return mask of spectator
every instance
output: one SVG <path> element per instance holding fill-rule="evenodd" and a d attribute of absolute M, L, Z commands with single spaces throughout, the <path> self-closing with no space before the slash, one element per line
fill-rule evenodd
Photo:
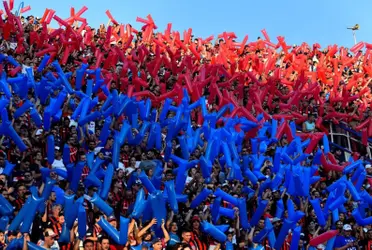
<path fill-rule="evenodd" d="M 357 250 L 358 248 L 358 244 L 353 236 L 351 236 L 352 228 L 350 224 L 345 224 L 343 227 L 342 235 L 337 236 L 335 243 L 335 250 L 342 250 L 346 249 L 351 250 Z"/>

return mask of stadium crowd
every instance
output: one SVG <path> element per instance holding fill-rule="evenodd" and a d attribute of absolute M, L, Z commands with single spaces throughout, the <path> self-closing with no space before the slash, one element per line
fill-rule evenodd
<path fill-rule="evenodd" d="M 329 46 L 322 50 L 319 45 L 287 46 L 283 37 L 278 37 L 278 44 L 273 44 L 264 31 L 264 37 L 250 43 L 236 42 L 234 33 L 223 33 L 213 42 L 213 38 L 203 39 L 194 37 L 190 30 L 185 32 L 183 40 L 169 26 L 164 33 L 156 33 L 151 17 L 139 32 L 129 25 L 124 28 L 112 18 L 109 27 L 101 25 L 98 30 L 71 19 L 67 27 L 54 30 L 47 26 L 47 18 L 21 17 L 21 28 L 13 15 L 0 20 L 0 53 L 14 58 L 23 66 L 19 69 L 3 60 L 0 71 L 10 78 L 31 68 L 36 81 L 41 81 L 43 73 L 54 70 L 50 64 L 41 73 L 36 70 L 46 52 L 51 55 L 50 62 L 58 59 L 64 72 L 72 72 L 71 85 L 76 87 L 76 72 L 84 62 L 89 69 L 102 68 L 102 76 L 109 92 L 117 88 L 119 93 L 130 93 L 140 99 L 150 98 L 160 111 L 166 97 L 173 97 L 176 104 L 182 100 L 181 86 L 185 86 L 194 101 L 203 96 L 207 98 L 209 112 L 218 111 L 224 104 L 232 102 L 238 111 L 229 116 L 244 114 L 247 118 L 262 114 L 268 119 L 275 118 L 295 121 L 301 128 L 303 133 L 327 132 L 326 124 L 344 122 L 359 132 L 364 139 L 372 136 L 371 83 L 369 48 L 363 53 L 360 46 L 351 50 Z M 351 213 L 358 203 L 352 200 L 350 193 L 346 193 L 345 211 L 339 213 L 339 219 L 334 222 L 330 214 L 325 226 L 320 226 L 309 200 L 320 198 L 323 207 L 329 196 L 328 187 L 341 177 L 340 173 L 319 168 L 320 181 L 311 185 L 310 197 L 293 197 L 284 188 L 259 191 L 265 180 L 261 180 L 255 185 L 246 181 L 228 180 L 229 169 L 217 159 L 213 163 L 211 182 L 206 183 L 199 167 L 194 167 L 189 170 L 184 193 L 188 195 L 188 202 L 179 204 L 178 215 L 169 210 L 165 221 L 131 219 L 128 233 L 129 239 L 125 246 L 115 244 L 108 234 L 103 231 L 98 222 L 103 214 L 85 198 L 84 203 L 87 216 L 87 235 L 82 239 L 78 237 L 78 223 L 74 223 L 69 243 L 57 243 L 64 223 L 64 193 L 72 194 L 68 181 L 54 173 L 56 169 L 67 170 L 61 154 L 66 143 L 70 147 L 70 162 L 86 161 L 88 153 L 94 152 L 95 157 L 111 163 L 113 153 L 114 135 L 110 136 L 103 146 L 99 139 L 105 120 L 96 120 L 82 127 L 71 117 L 79 103 L 79 98 L 72 94 L 64 101 L 61 121 L 54 121 L 49 132 L 31 122 L 29 111 L 14 119 L 14 112 L 25 102 L 17 95 L 13 95 L 8 108 L 9 117 L 14 128 L 28 148 L 26 152 L 21 152 L 14 142 L 4 135 L 0 140 L 0 192 L 14 207 L 15 215 L 19 212 L 31 194 L 31 187 L 36 186 L 42 192 L 44 184 L 43 168 L 51 169 L 50 176 L 56 183 L 49 198 L 45 203 L 45 211 L 36 215 L 29 233 L 5 230 L 0 232 L 0 250 L 6 248 L 13 239 L 23 237 L 25 243 L 23 249 L 27 249 L 27 240 L 47 249 L 190 249 L 194 250 L 221 249 L 271 249 L 267 239 L 254 243 L 253 238 L 265 228 L 265 219 L 269 219 L 274 227 L 274 232 L 277 237 L 288 213 L 287 208 L 281 218 L 275 217 L 279 199 L 286 205 L 288 199 L 292 199 L 296 210 L 306 213 L 299 223 L 302 227 L 299 246 L 291 247 L 291 231 L 286 239 L 282 249 L 310 249 L 309 241 L 328 230 L 339 230 L 332 249 L 343 250 L 372 249 L 372 225 L 358 225 Z M 138 178 L 131 186 L 127 185 L 132 175 L 144 171 L 150 179 L 153 174 L 153 160 L 162 161 L 163 181 L 174 179 L 175 162 L 163 162 L 164 150 L 146 149 L 147 133 L 141 144 L 135 146 L 125 143 L 120 149 L 120 161 L 113 178 L 107 202 L 114 210 L 114 215 L 104 217 L 113 227 L 119 228 L 119 216 L 131 217 L 137 193 L 143 186 Z M 220 244 L 201 230 L 201 221 L 211 221 L 211 206 L 217 197 L 213 194 L 193 210 L 189 205 L 204 187 L 214 191 L 218 188 L 235 197 L 246 197 L 249 217 L 258 208 L 258 200 L 267 200 L 268 204 L 257 225 L 242 231 L 238 208 L 224 200 L 222 207 L 235 209 L 233 219 L 221 216 L 218 223 L 230 225 L 226 233 L 228 241 Z M 75 193 L 76 199 L 87 195 L 91 196 L 99 190 L 94 186 L 87 188 L 82 183 L 91 170 L 85 165 L 79 187 Z M 47 162 L 46 142 L 49 135 L 54 135 L 55 145 L 55 155 L 52 165 Z M 365 163 L 366 178 L 362 188 L 371 195 L 372 166 Z M 196 130 L 204 124 L 200 109 L 192 113 L 192 128 Z M 267 178 L 274 178 L 272 161 L 264 161 L 260 171 Z M 28 96 L 40 114 L 44 113 L 46 104 L 35 98 L 30 88 Z M 269 146 L 265 155 L 274 157 L 275 146 L 285 146 L 289 142 L 283 137 L 278 143 Z M 341 150 L 334 149 L 333 155 L 339 165 L 348 162 Z M 207 144 L 197 148 L 190 156 L 190 160 L 199 159 L 205 152 Z M 244 156 L 252 153 L 250 140 L 244 140 L 240 155 Z M 179 141 L 174 139 L 172 143 L 172 154 L 182 157 Z M 125 117 L 120 117 L 111 121 L 110 128 L 119 130 Z M 158 239 L 152 229 L 155 224 L 161 225 L 164 237 Z M 98 91 L 98 110 L 106 100 L 105 91 Z M 16 164 L 11 175 L 2 174 L 7 163 Z M 255 192 L 248 196 L 242 191 L 247 183 Z M 86 88 L 85 82 L 94 76 L 86 75 L 82 88 Z M 325 243 L 317 245 L 316 249 L 325 249 Z M 366 215 L 371 216 L 371 211 L 367 206 Z M 162 130 L 163 144 L 166 136 Z M 357 152 L 364 157 L 366 152 Z"/>

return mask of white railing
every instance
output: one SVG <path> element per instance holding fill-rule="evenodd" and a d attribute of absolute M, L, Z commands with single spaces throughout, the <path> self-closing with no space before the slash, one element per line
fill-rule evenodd
<path fill-rule="evenodd" d="M 372 159 L 372 154 L 371 156 L 372 149 L 372 145 L 369 141 L 366 146 L 364 146 L 360 138 L 346 130 L 338 126 L 336 128 L 336 132 L 334 128 L 330 123 L 329 130 L 329 137 L 331 142 L 340 146 L 340 148 L 344 148 L 346 150 L 343 150 L 345 154 L 346 160 L 349 157 L 351 152 L 355 151 L 354 147 L 365 149 L 366 155 L 367 153 L 368 158 Z"/>

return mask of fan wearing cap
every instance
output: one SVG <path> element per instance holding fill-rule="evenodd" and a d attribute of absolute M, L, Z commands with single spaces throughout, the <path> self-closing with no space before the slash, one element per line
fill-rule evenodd
<path fill-rule="evenodd" d="M 46 249 L 55 250 L 59 250 L 60 248 L 58 243 L 55 239 L 57 235 L 54 233 L 52 229 L 48 228 L 44 231 L 43 236 L 45 237 L 43 237 L 44 239 L 39 241 L 37 245 Z"/>
<path fill-rule="evenodd" d="M 65 166 L 63 162 L 61 148 L 59 146 L 55 146 L 55 156 L 54 160 L 52 164 L 52 169 L 59 169 L 65 171 L 67 171 Z M 61 177 L 58 178 L 62 179 Z"/>
<path fill-rule="evenodd" d="M 202 233 L 200 229 L 200 224 L 201 220 L 199 216 L 195 215 L 196 216 L 193 216 L 191 220 L 192 232 L 192 239 L 196 244 L 198 249 L 200 250 L 204 250 L 208 249 L 207 245 L 207 241 Z"/>
<path fill-rule="evenodd" d="M 352 228 L 350 224 L 345 224 L 343 227 L 342 235 L 337 236 L 334 247 L 335 250 L 357 250 L 358 248 L 358 244 L 355 237 L 351 236 L 352 232 Z"/>
<path fill-rule="evenodd" d="M 371 164 L 367 164 L 365 167 L 367 176 L 367 178 L 372 178 L 372 165 Z"/>

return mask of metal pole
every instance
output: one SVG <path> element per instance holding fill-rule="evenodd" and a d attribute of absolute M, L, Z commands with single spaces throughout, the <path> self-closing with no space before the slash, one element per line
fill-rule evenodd
<path fill-rule="evenodd" d="M 356 35 L 355 30 L 352 30 L 353 34 L 354 42 L 354 44 L 358 43 L 356 41 Z"/>

